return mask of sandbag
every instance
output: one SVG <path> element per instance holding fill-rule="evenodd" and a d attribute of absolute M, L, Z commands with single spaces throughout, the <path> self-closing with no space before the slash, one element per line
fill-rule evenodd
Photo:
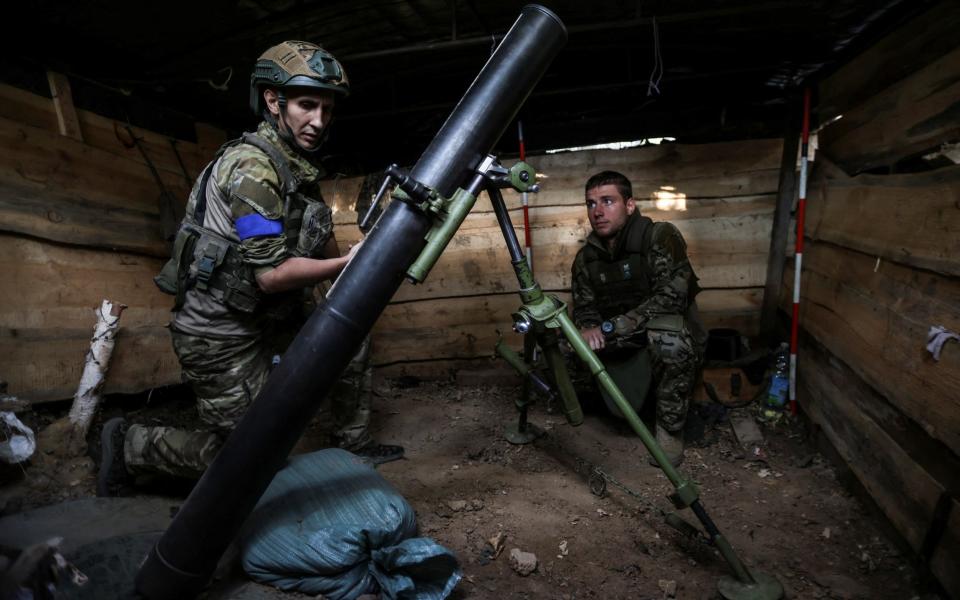
<path fill-rule="evenodd" d="M 439 600 L 447 597 L 463 576 L 453 553 L 429 538 L 416 538 L 417 529 L 414 510 L 398 492 L 375 470 L 345 450 L 327 449 L 292 458 L 284 469 L 279 471 L 247 521 L 241 535 L 241 564 L 254 580 L 286 590 L 314 595 L 322 594 L 330 600 L 348 600 L 367 593 L 379 593 L 386 599 Z"/>

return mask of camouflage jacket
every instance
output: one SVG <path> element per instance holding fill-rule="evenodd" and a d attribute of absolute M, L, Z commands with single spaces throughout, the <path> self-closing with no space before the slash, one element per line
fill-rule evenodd
<path fill-rule="evenodd" d="M 284 193 L 283 179 L 269 157 L 262 149 L 247 143 L 232 143 L 214 162 L 205 190 L 200 189 L 202 177 L 195 184 L 187 204 L 185 222 L 192 222 L 211 232 L 236 244 L 243 262 L 250 267 L 253 277 L 267 272 L 292 256 L 323 257 L 324 248 L 333 235 L 332 213 L 320 195 L 319 180 L 322 174 L 319 168 L 297 153 L 280 137 L 272 125 L 262 121 L 255 134 L 278 150 L 286 160 L 295 184 L 295 193 Z M 181 309 L 175 313 L 173 326 L 180 331 L 197 335 L 236 336 L 259 335 L 267 315 L 262 311 L 251 315 L 239 314 L 207 294 L 190 289 Z M 195 222 L 197 204 L 201 193 L 206 193 L 206 210 L 200 223 Z"/>
<path fill-rule="evenodd" d="M 635 213 L 615 239 L 612 253 L 596 234 L 592 232 L 574 260 L 572 273 L 573 318 L 578 327 L 595 327 L 605 320 L 618 320 L 617 333 L 624 335 L 644 329 L 651 318 L 666 315 L 687 315 L 698 291 L 697 280 L 686 254 L 686 245 L 678 229 L 668 222 L 654 222 Z M 645 226 L 650 229 L 642 236 L 643 242 L 625 243 L 632 233 Z M 604 274 L 611 272 L 620 275 L 615 282 Z"/>

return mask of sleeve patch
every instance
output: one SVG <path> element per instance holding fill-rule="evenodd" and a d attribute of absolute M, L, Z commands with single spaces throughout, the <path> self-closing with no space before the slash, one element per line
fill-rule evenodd
<path fill-rule="evenodd" d="M 283 201 L 275 190 L 268 185 L 265 179 L 259 181 L 244 174 L 234 185 L 232 191 L 234 196 L 268 219 L 282 217 L 283 207 Z"/>
<path fill-rule="evenodd" d="M 283 233 L 283 224 L 281 220 L 275 220 L 267 219 L 258 213 L 254 213 L 238 217 L 235 222 L 235 226 L 239 237 L 241 241 L 254 237 L 276 236 Z"/>

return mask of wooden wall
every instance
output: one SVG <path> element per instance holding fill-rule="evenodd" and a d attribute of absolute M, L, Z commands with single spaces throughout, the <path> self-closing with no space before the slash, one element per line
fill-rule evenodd
<path fill-rule="evenodd" d="M 94 309 L 104 297 L 127 305 L 106 386 L 107 392 L 134 392 L 180 381 L 180 373 L 166 327 L 171 301 L 151 282 L 167 252 L 162 240 L 158 206 L 160 190 L 137 149 L 124 147 L 114 128 L 125 134 L 122 124 L 83 110 L 71 111 L 76 119 L 62 130 L 53 100 L 0 84 L 0 357 L 0 379 L 8 381 L 10 393 L 32 400 L 71 398 L 77 384 L 95 322 Z M 133 127 L 172 195 L 183 202 L 189 189 L 168 137 Z M 198 126 L 198 142 L 175 141 L 190 178 L 194 178 L 225 136 L 211 127 Z"/>
<path fill-rule="evenodd" d="M 950 43 L 931 36 L 960 26 L 960 6 L 945 2 L 881 42 L 821 84 L 822 111 L 844 117 L 822 131 L 808 197 L 807 245 L 802 266 L 801 297 L 802 340 L 799 363 L 802 408 L 819 426 L 907 542 L 953 597 L 960 597 L 960 575 L 956 568 L 960 537 L 960 343 L 948 342 L 938 363 L 925 349 L 929 328 L 938 325 L 960 332 L 960 164 L 915 173 L 850 176 L 863 170 L 891 167 L 907 158 L 960 138 L 956 115 L 960 100 L 960 39 L 950 33 Z M 793 265 L 785 275 L 781 305 L 786 309 L 792 295 Z"/>
<path fill-rule="evenodd" d="M 62 135 L 52 100 L 0 85 L 0 277 L 8 283 L 0 291 L 0 376 L 9 382 L 11 392 L 38 401 L 72 396 L 94 321 L 93 309 L 105 297 L 128 305 L 107 386 L 109 392 L 134 392 L 179 381 L 179 371 L 165 327 L 171 300 L 157 291 L 152 281 L 167 252 L 161 238 L 157 201 L 160 191 L 138 151 L 121 143 L 123 124 L 80 110 L 73 128 Z M 570 266 L 589 229 L 583 204 L 583 181 L 596 170 L 618 169 L 632 179 L 644 214 L 676 223 L 687 239 L 692 261 L 705 289 L 698 299 L 708 326 L 731 326 L 753 334 L 757 329 L 781 150 L 779 139 L 735 143 L 651 146 L 629 150 L 568 153 L 531 158 L 538 170 L 548 176 L 542 193 L 531 198 L 535 272 L 543 287 L 569 301 Z M 376 327 L 374 360 L 382 374 L 446 375 L 454 368 L 486 365 L 500 328 L 517 348 L 520 339 L 510 331 L 510 315 L 519 305 L 514 275 L 489 201 L 482 198 L 424 285 L 404 284 Z M 342 247 L 359 239 L 354 208 L 363 178 L 326 181 L 325 195 L 336 211 L 337 235 Z M 187 185 L 168 138 L 151 132 L 136 130 L 169 190 L 181 201 L 187 197 Z M 224 137 L 221 133 L 198 125 L 198 143 L 176 141 L 190 178 L 194 178 Z M 519 195 L 505 195 L 515 224 L 522 224 Z"/>
<path fill-rule="evenodd" d="M 590 175 L 604 169 L 620 170 L 632 180 L 641 211 L 654 219 L 674 221 L 687 240 L 691 259 L 705 289 L 697 299 L 708 327 L 734 326 L 751 335 L 757 332 L 778 178 L 781 144 L 779 139 L 702 145 L 671 144 L 618 151 L 593 151 L 555 154 L 528 158 L 539 172 L 547 175 L 541 194 L 531 195 L 530 208 L 535 275 L 542 286 L 569 302 L 570 274 L 573 258 L 590 231 L 583 200 L 583 184 Z M 484 195 L 423 285 L 404 284 L 377 324 L 374 336 L 374 359 L 381 373 L 435 375 L 466 366 L 484 366 L 492 355 L 499 328 L 517 348 L 521 339 L 511 331 L 510 315 L 520 305 L 515 278 L 501 234 L 488 200 Z M 353 208 L 361 183 L 360 178 L 327 182 L 325 197 L 337 209 L 338 235 L 342 244 L 358 239 Z M 522 212 L 519 194 L 504 196 L 522 244 Z"/>

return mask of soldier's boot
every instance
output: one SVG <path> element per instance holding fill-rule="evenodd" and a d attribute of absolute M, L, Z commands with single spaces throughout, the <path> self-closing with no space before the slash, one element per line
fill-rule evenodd
<path fill-rule="evenodd" d="M 359 457 L 366 463 L 374 466 L 397 460 L 404 458 L 404 449 L 402 446 L 381 444 L 374 442 L 351 452 Z"/>
<path fill-rule="evenodd" d="M 123 417 L 118 417 L 109 420 L 105 423 L 101 432 L 101 459 L 97 476 L 96 489 L 97 496 L 103 497 L 112 496 L 121 496 L 128 492 L 133 480 L 133 475 L 127 470 L 124 455 L 124 442 L 129 425 Z"/>
<path fill-rule="evenodd" d="M 679 466 L 683 460 L 684 443 L 683 434 L 683 427 L 675 432 L 670 432 L 658 422 L 656 425 L 656 441 L 663 451 L 670 463 L 675 467 Z M 660 467 L 659 463 L 651 455 L 649 459 L 649 464 L 655 467 Z"/>

